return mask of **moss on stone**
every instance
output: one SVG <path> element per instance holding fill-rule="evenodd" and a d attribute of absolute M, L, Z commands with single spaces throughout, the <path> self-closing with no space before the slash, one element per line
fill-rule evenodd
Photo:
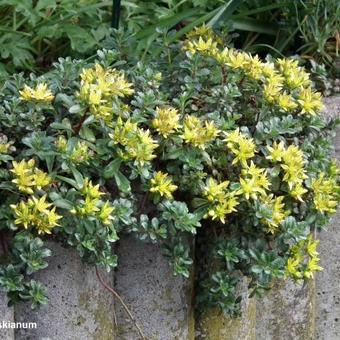
<path fill-rule="evenodd" d="M 110 340 L 114 339 L 114 333 L 113 316 L 114 310 L 110 315 L 103 306 L 107 304 L 106 300 L 103 296 L 99 296 L 94 289 L 79 295 L 79 305 L 94 318 L 96 324 L 96 328 L 92 335 L 90 334 L 93 338 L 95 340 L 99 339 L 104 340 Z M 112 298 L 109 295 L 108 298 Z"/>
<path fill-rule="evenodd" d="M 255 330 L 256 324 L 256 305 L 254 299 L 247 300 L 243 308 L 243 313 L 241 318 L 234 318 L 226 316 L 219 310 L 217 308 L 209 310 L 204 313 L 199 321 L 199 334 L 198 339 L 213 340 L 255 340 L 256 338 Z"/>

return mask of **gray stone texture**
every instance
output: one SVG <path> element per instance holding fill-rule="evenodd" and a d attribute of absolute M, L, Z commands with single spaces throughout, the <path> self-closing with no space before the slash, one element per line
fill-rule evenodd
<path fill-rule="evenodd" d="M 303 285 L 296 284 L 291 280 L 277 282 L 269 293 L 262 299 L 257 301 L 256 311 L 256 338 L 259 340 L 305 340 L 314 339 L 315 327 L 314 293 L 315 289 L 314 280 L 310 280 Z"/>
<path fill-rule="evenodd" d="M 340 213 L 339 209 L 337 213 L 333 218 L 331 223 L 327 231 L 322 232 L 317 236 L 320 240 L 319 251 L 320 249 L 321 266 L 325 269 L 316 275 L 316 339 L 321 340 L 336 340 L 340 339 Z M 340 117 L 340 97 L 326 98 L 326 112 L 328 116 L 336 117 Z M 338 129 L 336 137 L 334 141 L 335 147 L 335 152 L 338 164 L 340 166 L 340 129 Z"/>
<path fill-rule="evenodd" d="M 131 236 L 125 236 L 118 242 L 117 250 L 119 261 L 118 268 L 115 274 L 115 288 L 129 307 L 136 321 L 148 340 L 194 340 L 194 324 L 193 315 L 190 306 L 192 290 L 191 283 L 179 277 L 173 277 L 173 271 L 159 246 L 151 243 L 144 243 Z M 135 340 L 139 339 L 136 329 L 120 306 L 116 304 L 118 325 L 117 330 L 117 340 Z"/>
<path fill-rule="evenodd" d="M 36 311 L 32 311 L 30 305 L 26 303 L 17 305 L 15 311 L 15 318 L 17 322 L 37 322 L 37 329 L 29 329 L 16 330 L 15 340 L 109 340 L 114 339 L 114 327 L 113 316 L 114 306 L 111 294 L 105 290 L 103 288 L 97 279 L 94 267 L 85 265 L 81 260 L 78 254 L 74 250 L 65 248 L 58 244 L 49 241 L 46 246 L 51 249 L 53 254 L 49 261 L 49 267 L 36 274 L 35 279 L 39 280 L 46 285 L 49 291 L 49 303 Z M 110 276 L 104 275 L 107 283 L 113 286 L 112 273 Z"/>
<path fill-rule="evenodd" d="M 209 310 L 205 313 L 202 316 L 198 323 L 198 329 L 196 333 L 196 340 L 256 340 L 256 335 L 255 331 L 256 327 L 256 303 L 254 299 L 248 297 L 249 294 L 246 281 L 245 279 L 239 287 L 239 290 L 242 296 L 242 316 L 238 318 L 233 318 L 225 316 L 220 310 Z"/>
<path fill-rule="evenodd" d="M 10 309 L 7 305 L 8 301 L 6 293 L 1 292 L 0 295 L 0 322 L 14 322 L 14 311 L 12 307 Z M 0 339 L 7 340 L 14 340 L 14 329 L 2 328 L 0 328 Z"/>

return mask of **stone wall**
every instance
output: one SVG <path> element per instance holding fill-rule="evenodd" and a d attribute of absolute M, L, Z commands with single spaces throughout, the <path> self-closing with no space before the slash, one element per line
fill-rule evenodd
<path fill-rule="evenodd" d="M 244 295 L 242 319 L 229 319 L 214 309 L 195 323 L 192 305 L 193 284 L 178 277 L 173 277 L 172 271 L 157 245 L 138 242 L 131 237 L 126 237 L 120 240 L 116 250 L 119 256 L 120 266 L 113 274 L 103 275 L 105 281 L 119 293 L 129 307 L 136 321 L 143 331 L 147 340 L 191 340 L 195 339 L 218 340 L 306 340 L 310 339 L 331 340 L 340 339 L 340 230 L 339 226 L 340 217 L 339 213 L 333 220 L 328 233 L 320 234 L 321 263 L 325 270 L 317 274 L 315 280 L 304 286 L 298 286 L 291 282 L 279 282 L 263 300 L 257 301 L 248 298 L 245 285 L 240 288 Z M 18 305 L 15 309 L 7 307 L 7 300 L 4 294 L 0 294 L 0 321 L 16 322 L 37 322 L 37 329 L 23 330 L 0 329 L 0 339 L 9 340 L 104 340 L 108 339 L 129 340 L 139 339 L 138 333 L 121 306 L 113 300 L 112 295 L 102 287 L 98 281 L 93 267 L 85 266 L 74 251 L 50 242 L 49 246 L 53 252 L 48 268 L 37 274 L 37 278 L 43 281 L 49 288 L 49 305 L 42 307 L 39 312 L 31 311 L 29 304 Z M 326 100 L 327 108 L 340 116 L 340 97 Z M 340 137 L 335 139 L 336 155 L 340 162 Z"/>

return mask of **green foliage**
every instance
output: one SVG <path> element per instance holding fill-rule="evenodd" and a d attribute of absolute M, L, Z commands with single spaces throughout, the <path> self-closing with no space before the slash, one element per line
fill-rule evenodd
<path fill-rule="evenodd" d="M 18 0 L 7 0 L 0 3 L 0 71 L 8 71 L 38 68 L 44 69 L 59 57 L 68 55 L 77 56 L 91 55 L 99 45 L 102 40 L 110 33 L 108 21 L 110 17 L 109 10 L 111 1 L 101 1 L 87 0 L 83 1 L 69 0 L 58 1 L 54 0 L 24 1 Z"/>
<path fill-rule="evenodd" d="M 95 61 L 74 61 L 69 58 L 59 60 L 49 72 L 40 76 L 14 75 L 2 85 L 0 93 L 0 167 L 0 229 L 3 247 L 0 269 L 0 287 L 8 293 L 11 303 L 29 299 L 34 307 L 47 302 L 43 283 L 32 281 L 32 274 L 46 267 L 51 253 L 43 243 L 50 237 L 76 249 L 85 262 L 110 270 L 120 264 L 112 246 L 124 234 L 131 234 L 143 241 L 156 242 L 163 250 L 176 275 L 191 276 L 194 261 L 198 308 L 219 307 L 226 313 L 239 316 L 241 298 L 237 285 L 247 281 L 253 295 L 263 295 L 271 286 L 274 280 L 290 277 L 300 281 L 311 277 L 313 271 L 320 270 L 316 249 L 317 242 L 310 235 L 315 230 L 324 229 L 339 200 L 338 170 L 330 156 L 332 151 L 331 137 L 335 122 L 326 120 L 319 114 L 322 107 L 321 95 L 314 91 L 308 74 L 293 60 L 263 60 L 232 48 L 224 49 L 223 41 L 212 31 L 204 27 L 191 32 L 183 44 L 176 43 L 163 47 L 156 59 L 150 59 L 147 65 L 125 57 L 118 38 L 115 42 L 116 49 L 99 51 Z"/>
<path fill-rule="evenodd" d="M 159 37 L 166 35 L 169 31 L 174 30 L 166 38 L 168 44 L 185 36 L 191 29 L 204 23 L 214 28 L 221 28 L 236 47 L 265 55 L 269 53 L 277 56 L 298 54 L 305 60 L 313 59 L 320 64 L 326 64 L 331 71 L 339 73 L 339 12 L 338 0 L 296 1 L 291 0 L 283 1 L 258 0 L 228 1 L 182 1 L 178 0 L 150 2 L 129 0 L 122 3 L 122 24 L 129 32 L 136 33 L 136 39 L 137 51 L 145 50 L 154 53 L 159 53 L 157 48 L 151 43 Z M 154 50 L 149 50 L 152 45 Z"/>

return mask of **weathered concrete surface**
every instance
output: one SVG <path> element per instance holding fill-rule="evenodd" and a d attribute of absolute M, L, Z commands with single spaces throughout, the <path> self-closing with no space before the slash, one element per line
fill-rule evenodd
<path fill-rule="evenodd" d="M 249 299 L 247 294 L 249 294 L 246 281 L 245 280 L 240 288 L 242 296 L 242 316 L 239 318 L 233 318 L 225 316 L 220 310 L 208 310 L 199 321 L 198 329 L 196 335 L 196 339 L 213 340 L 256 340 L 256 304 L 254 299 Z"/>
<path fill-rule="evenodd" d="M 95 269 L 84 264 L 77 253 L 73 250 L 64 248 L 58 244 L 50 242 L 46 245 L 53 251 L 53 255 L 49 260 L 49 267 L 35 275 L 35 279 L 39 280 L 45 284 L 49 290 L 49 304 L 36 311 L 32 311 L 29 303 L 16 305 L 15 314 L 16 322 L 37 322 L 37 329 L 16 330 L 15 340 L 92 340 L 110 340 L 114 339 L 113 304 L 113 300 L 110 294 L 101 285 L 96 278 Z M 112 286 L 113 284 L 113 274 L 109 276 L 105 275 L 106 282 Z"/>
<path fill-rule="evenodd" d="M 115 288 L 130 309 L 139 326 L 148 340 L 194 340 L 194 329 L 193 312 L 190 307 L 192 290 L 191 283 L 179 277 L 173 277 L 173 271 L 170 267 L 159 246 L 135 240 L 132 236 L 125 236 L 119 242 L 117 250 L 119 262 L 117 271 L 115 273 Z M 116 304 L 118 325 L 117 330 L 117 340 L 138 340 L 139 336 L 135 328 L 123 310 Z"/>
<path fill-rule="evenodd" d="M 256 337 L 260 340 L 305 340 L 314 339 L 315 331 L 315 280 L 309 280 L 304 286 L 296 284 L 291 280 L 281 281 L 276 283 L 271 291 L 262 299 L 257 301 L 256 312 L 256 321 L 257 325 L 256 330 Z"/>
<path fill-rule="evenodd" d="M 325 269 L 316 275 L 316 339 L 321 340 L 336 340 L 340 339 L 340 212 L 338 208 L 338 211 L 327 231 L 319 233 L 318 237 L 320 240 L 319 251 L 320 249 L 321 266 Z M 326 110 L 328 115 L 334 117 L 340 117 L 340 97 L 335 97 L 326 99 Z M 340 166 L 340 130 L 339 128 L 334 142 L 335 146 L 336 158 Z"/>
<path fill-rule="evenodd" d="M 14 322 L 14 311 L 12 307 L 10 309 L 7 305 L 8 301 L 6 293 L 4 293 L 0 292 L 0 323 L 6 322 Z M 14 340 L 14 329 L 2 328 L 0 326 L 0 339 L 9 340 Z"/>
<path fill-rule="evenodd" d="M 8 302 L 7 293 L 4 292 L 0 290 L 0 323 L 7 322 L 14 322 L 14 311 L 13 307 L 8 307 Z M 9 328 L 1 328 L 0 326 L 0 339 L 10 340 L 14 340 L 14 329 Z M 1 246 L 0 249 L 0 258 L 2 261 L 3 252 Z"/>

